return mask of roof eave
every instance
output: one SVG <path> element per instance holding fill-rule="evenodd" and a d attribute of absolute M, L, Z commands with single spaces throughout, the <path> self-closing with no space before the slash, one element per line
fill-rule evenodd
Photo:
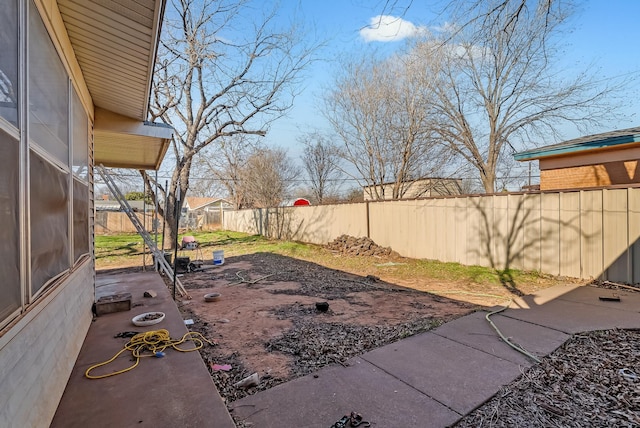
<path fill-rule="evenodd" d="M 95 112 L 94 137 L 94 153 L 95 163 L 106 167 L 151 170 L 159 169 L 167 150 L 173 134 L 173 128 L 165 124 L 159 124 L 139 121 L 110 111 L 97 108 Z"/>
<path fill-rule="evenodd" d="M 152 46 L 154 46 L 153 52 L 149 60 L 149 69 L 151 72 L 147 80 L 147 85 L 146 92 L 148 95 L 148 100 L 144 108 L 144 118 L 148 118 L 149 102 L 151 95 L 153 79 L 159 44 L 166 3 L 165 0 L 156 1 L 156 8 L 154 12 L 154 20 L 152 36 Z"/>
<path fill-rule="evenodd" d="M 517 153 L 513 155 L 515 160 L 520 161 L 528 161 L 543 158 L 563 155 L 585 151 L 598 150 L 607 148 L 640 142 L 640 134 L 628 135 L 587 142 L 572 144 L 559 147 L 541 148 Z"/>

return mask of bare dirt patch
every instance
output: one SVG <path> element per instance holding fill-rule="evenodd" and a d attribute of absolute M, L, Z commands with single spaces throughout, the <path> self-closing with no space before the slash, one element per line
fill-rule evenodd
<path fill-rule="evenodd" d="M 186 318 L 195 319 L 192 328 L 217 342 L 217 346 L 205 348 L 202 355 L 222 396 L 229 402 L 312 372 L 328 364 L 345 364 L 348 359 L 380 346 L 429 329 L 475 310 L 479 305 L 427 293 L 389 283 L 373 275 L 363 276 L 332 269 L 306 261 L 269 253 L 256 253 L 228 258 L 223 266 L 186 274 L 181 280 L 193 299 L 181 301 L 181 309 Z M 261 380 L 257 386 L 246 389 L 233 387 L 234 383 L 257 371 Z M 233 368 L 229 372 L 211 370 L 213 364 L 230 364 Z M 204 295 L 213 292 L 222 293 L 217 302 L 205 302 Z M 319 311 L 315 305 L 325 301 L 330 305 L 326 312 Z"/>

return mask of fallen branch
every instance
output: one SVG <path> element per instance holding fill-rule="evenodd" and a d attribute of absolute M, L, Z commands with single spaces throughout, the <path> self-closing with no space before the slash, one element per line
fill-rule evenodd
<path fill-rule="evenodd" d="M 616 283 L 609 281 L 604 281 L 603 284 L 620 287 L 632 290 L 638 292 L 640 292 L 640 288 L 624 284 Z"/>

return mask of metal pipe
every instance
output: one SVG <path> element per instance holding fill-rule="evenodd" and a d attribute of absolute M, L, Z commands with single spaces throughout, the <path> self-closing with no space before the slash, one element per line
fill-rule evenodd
<path fill-rule="evenodd" d="M 176 282 L 177 268 L 178 246 L 178 236 L 180 213 L 180 188 L 179 183 L 177 186 L 175 202 L 175 215 L 176 219 L 175 223 L 174 246 L 174 266 L 173 289 L 173 298 L 175 302 L 176 296 Z"/>
<path fill-rule="evenodd" d="M 155 245 L 157 249 L 158 247 L 158 171 L 156 168 L 155 173 L 155 187 L 154 196 L 155 194 L 154 203 L 154 223 L 155 241 Z"/>
<path fill-rule="evenodd" d="M 147 189 L 146 182 L 142 176 L 143 180 L 143 229 L 147 231 L 146 216 L 146 191 Z M 143 239 L 143 256 L 142 254 L 143 262 L 143 271 L 146 271 L 146 244 Z"/>
<path fill-rule="evenodd" d="M 166 217 L 168 210 L 168 180 L 166 180 L 165 183 L 165 206 L 163 219 L 162 238 L 162 248 L 163 254 L 164 256 L 165 244 L 165 235 L 166 221 Z"/>

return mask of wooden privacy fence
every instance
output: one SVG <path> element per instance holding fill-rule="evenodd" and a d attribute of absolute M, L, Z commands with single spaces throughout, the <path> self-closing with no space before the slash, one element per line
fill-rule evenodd
<path fill-rule="evenodd" d="M 509 268 L 539 271 L 548 274 L 587 279 L 596 278 L 629 283 L 640 283 L 640 187 L 627 188 L 533 193 L 519 193 L 390 201 L 374 201 L 356 204 L 258 209 L 224 213 L 223 227 L 232 230 L 323 245 L 342 234 L 371 237 L 378 245 L 391 247 L 403 256 L 490 267 L 501 270 Z"/>
<path fill-rule="evenodd" d="M 128 233 L 133 233 L 137 232 L 133 224 L 125 212 L 105 211 L 95 211 L 95 233 L 99 235 L 105 234 Z M 146 229 L 149 231 L 153 230 L 154 214 L 146 213 L 146 222 L 142 213 L 136 213 L 136 215 L 142 224 L 144 224 Z"/>
<path fill-rule="evenodd" d="M 105 211 L 97 211 L 95 215 L 95 233 L 99 235 L 107 234 L 128 233 L 135 233 L 136 230 L 125 212 Z M 194 230 L 213 230 L 219 228 L 221 224 L 220 218 L 221 214 L 219 210 L 211 212 L 203 212 L 199 214 L 190 214 L 181 216 L 180 223 L 180 228 L 187 231 Z M 147 213 L 145 227 L 149 231 L 154 231 L 154 222 L 155 216 L 151 213 Z M 162 217 L 158 217 L 158 227 L 161 232 L 162 226 Z M 142 213 L 136 213 L 141 223 L 144 221 Z"/>

